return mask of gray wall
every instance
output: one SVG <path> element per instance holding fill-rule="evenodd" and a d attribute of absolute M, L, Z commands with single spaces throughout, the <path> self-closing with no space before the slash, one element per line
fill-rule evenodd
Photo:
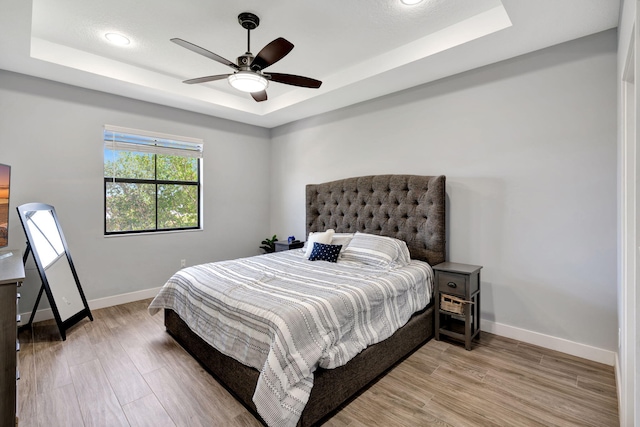
<path fill-rule="evenodd" d="M 268 130 L 33 78 L 0 71 L 0 162 L 13 165 L 11 207 L 39 200 L 56 206 L 88 300 L 107 297 L 161 286 L 185 258 L 189 264 L 257 254 L 259 241 L 268 234 L 304 236 L 304 185 L 352 176 L 386 173 L 447 174 L 448 212 L 448 259 L 483 265 L 483 319 L 611 350 L 616 346 L 616 32 L 608 31 L 341 110 Z M 111 124 L 205 139 L 204 198 L 204 231 L 129 237 L 102 237 L 102 125 Z M 20 311 L 32 305 L 39 285 L 33 270 L 29 270 Z M 22 250 L 25 240 L 15 212 L 10 223 L 10 246 Z"/>
<path fill-rule="evenodd" d="M 616 312 L 616 34 L 614 30 L 580 39 L 372 101 L 276 128 L 272 132 L 271 224 L 274 233 L 304 237 L 304 185 L 347 177 L 383 173 L 446 175 L 448 202 L 448 254 L 451 261 L 483 265 L 483 319 L 609 350 L 616 350 L 617 323 Z"/>
<path fill-rule="evenodd" d="M 269 234 L 269 131 L 260 128 L 7 72 L 0 70 L 0 162 L 12 165 L 10 235 L 10 248 L 24 249 L 25 238 L 14 207 L 27 202 L 41 202 L 53 205 L 56 209 L 86 295 L 89 300 L 159 287 L 179 268 L 181 259 L 186 259 L 187 265 L 258 254 L 259 242 Z M 114 125 L 204 139 L 204 231 L 104 238 L 103 233 L 103 157 L 102 132 L 104 124 Z M 22 289 L 21 312 L 30 311 L 40 285 L 34 266 L 30 261 L 26 284 Z"/>

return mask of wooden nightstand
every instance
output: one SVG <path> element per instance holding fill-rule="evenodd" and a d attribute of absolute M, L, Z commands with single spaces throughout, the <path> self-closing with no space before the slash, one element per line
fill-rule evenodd
<path fill-rule="evenodd" d="M 435 339 L 440 341 L 440 334 L 463 341 L 467 350 L 471 350 L 471 341 L 480 333 L 480 272 L 482 266 L 445 262 L 432 267 L 435 273 L 434 293 L 435 303 Z M 444 294 L 451 312 L 442 308 L 441 299 Z M 461 299 L 466 303 L 460 303 Z"/>
<path fill-rule="evenodd" d="M 286 241 L 276 241 L 275 244 L 275 250 L 276 252 L 285 251 L 293 249 L 298 249 L 303 247 L 304 246 L 304 242 L 300 241 L 294 242 L 290 244 Z"/>

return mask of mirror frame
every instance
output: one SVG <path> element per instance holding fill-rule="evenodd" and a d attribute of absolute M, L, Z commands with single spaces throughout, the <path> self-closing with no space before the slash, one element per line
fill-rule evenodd
<path fill-rule="evenodd" d="M 29 321 L 26 326 L 30 325 L 33 321 L 43 290 L 46 294 L 48 299 L 61 336 L 63 341 L 66 340 L 66 331 L 87 316 L 93 322 L 93 318 L 83 291 L 75 268 L 63 233 L 54 207 L 50 205 L 42 203 L 28 203 L 17 207 L 18 214 L 24 231 L 27 238 L 27 246 L 23 258 L 23 263 L 26 263 L 30 251 L 31 252 L 37 267 L 42 284 Z M 37 249 L 33 244 L 34 240 L 27 224 L 27 214 L 32 211 L 50 211 L 52 215 L 64 249 L 67 260 L 76 284 L 77 289 L 81 298 L 83 305 L 82 309 L 67 319 L 63 321 L 60 316 L 57 303 L 52 293 L 45 269 L 38 253 Z"/>

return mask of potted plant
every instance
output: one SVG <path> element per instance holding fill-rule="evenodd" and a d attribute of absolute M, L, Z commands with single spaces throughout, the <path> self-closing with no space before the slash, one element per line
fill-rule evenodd
<path fill-rule="evenodd" d="M 261 244 L 260 249 L 264 250 L 265 253 L 271 253 L 275 252 L 275 242 L 278 241 L 277 237 L 278 236 L 274 235 L 271 239 L 267 238 L 262 241 Z"/>

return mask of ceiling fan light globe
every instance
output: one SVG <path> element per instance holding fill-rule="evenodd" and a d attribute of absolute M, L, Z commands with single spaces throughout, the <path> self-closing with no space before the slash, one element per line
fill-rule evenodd
<path fill-rule="evenodd" d="M 229 84 L 236 89 L 243 92 L 252 93 L 260 92 L 264 90 L 268 87 L 268 80 L 264 77 L 256 73 L 248 71 L 239 71 L 229 76 L 228 79 Z"/>

